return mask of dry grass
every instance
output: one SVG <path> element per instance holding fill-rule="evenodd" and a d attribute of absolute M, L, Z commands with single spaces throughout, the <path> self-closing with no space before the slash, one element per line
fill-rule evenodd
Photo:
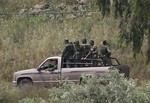
<path fill-rule="evenodd" d="M 46 58 L 49 56 L 60 55 L 63 47 L 64 38 L 69 38 L 70 41 L 81 40 L 85 36 L 88 40 L 92 38 L 95 40 L 95 44 L 100 48 L 103 40 L 109 41 L 111 47 L 110 47 L 112 52 L 112 56 L 118 58 L 122 64 L 123 63 L 128 64 L 131 68 L 131 77 L 140 78 L 149 78 L 148 74 L 150 72 L 148 67 L 145 63 L 146 59 L 146 55 L 138 55 L 136 61 L 132 55 L 132 47 L 123 45 L 121 48 L 118 44 L 118 20 L 111 18 L 106 18 L 102 20 L 99 13 L 94 13 L 91 15 L 86 15 L 75 19 L 71 19 L 63 18 L 63 22 L 58 22 L 55 20 L 51 20 L 48 16 L 44 15 L 36 16 L 22 16 L 14 15 L 8 19 L 0 18 L 0 35 L 1 33 L 0 40 L 0 54 L 1 58 L 0 60 L 1 70 L 0 77 L 5 80 L 10 81 L 12 80 L 12 74 L 16 71 L 29 68 L 36 67 Z M 24 0 L 30 6 L 34 5 L 40 2 L 40 0 L 34 1 L 28 0 Z M 4 6 L 9 7 L 11 0 Z M 17 5 L 22 1 L 16 1 Z M 143 46 L 143 51 L 146 51 Z M 16 4 L 12 4 L 13 6 Z"/>

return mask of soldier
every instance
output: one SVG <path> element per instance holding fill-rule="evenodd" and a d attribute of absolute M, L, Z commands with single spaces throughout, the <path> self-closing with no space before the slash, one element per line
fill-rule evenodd
<path fill-rule="evenodd" d="M 74 45 L 75 51 L 74 58 L 79 59 L 81 59 L 82 54 L 81 53 L 81 46 L 78 40 L 76 41 L 75 41 Z"/>
<path fill-rule="evenodd" d="M 74 57 L 75 51 L 75 47 L 73 42 L 69 42 L 69 46 L 68 51 L 70 55 L 69 56 L 70 60 L 71 59 Z"/>
<path fill-rule="evenodd" d="M 68 42 L 70 41 L 67 39 L 65 39 L 64 44 L 65 44 L 65 48 L 63 50 L 62 54 L 63 58 L 67 59 L 71 59 L 73 57 L 74 53 L 74 47 L 72 42 Z"/>
<path fill-rule="evenodd" d="M 94 44 L 94 40 L 91 39 L 89 43 L 90 43 L 90 50 L 88 54 L 85 58 L 85 59 L 88 58 L 97 59 L 98 57 L 98 53 L 97 48 Z"/>
<path fill-rule="evenodd" d="M 111 61 L 110 57 L 111 53 L 108 48 L 108 44 L 106 40 L 104 40 L 103 43 L 103 45 L 100 51 L 100 57 L 102 58 L 104 65 L 104 66 L 113 64 L 111 62 Z"/>
<path fill-rule="evenodd" d="M 96 60 L 98 57 L 98 52 L 97 48 L 94 44 L 94 40 L 90 40 L 89 44 L 90 42 L 90 50 L 86 57 L 84 59 L 90 58 L 92 61 L 92 63 L 94 67 L 98 66 L 98 61 Z"/>
<path fill-rule="evenodd" d="M 87 41 L 85 37 L 83 40 L 82 38 L 81 52 L 82 50 L 82 59 L 84 59 L 88 54 L 90 50 L 90 46 L 91 45 L 87 44 Z"/>
<path fill-rule="evenodd" d="M 62 53 L 62 57 L 64 62 L 69 62 L 70 60 L 68 59 L 72 59 L 75 51 L 74 48 L 73 43 L 71 41 L 70 43 L 68 39 L 65 39 L 64 44 L 65 42 L 65 46 Z"/>

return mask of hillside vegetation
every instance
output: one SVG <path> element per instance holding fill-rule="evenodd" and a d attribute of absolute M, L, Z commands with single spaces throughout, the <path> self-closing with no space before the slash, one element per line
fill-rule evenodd
<path fill-rule="evenodd" d="M 32 68 L 33 67 L 37 67 L 43 60 L 49 56 L 60 55 L 63 48 L 63 44 L 64 38 L 69 38 L 70 41 L 81 40 L 84 36 L 88 39 L 94 39 L 98 49 L 101 45 L 103 40 L 107 40 L 109 42 L 112 53 L 112 57 L 118 58 L 121 63 L 128 64 L 131 68 L 131 77 L 143 79 L 145 78 L 149 78 L 150 71 L 145 63 L 146 59 L 145 53 L 147 47 L 145 43 L 142 50 L 143 54 L 139 54 L 135 60 L 132 55 L 132 49 L 130 45 L 126 46 L 127 45 L 120 46 L 118 42 L 119 40 L 118 31 L 118 26 L 119 20 L 112 17 L 111 16 L 102 20 L 99 12 L 87 12 L 83 14 L 79 14 L 76 18 L 68 18 L 67 13 L 62 16 L 58 14 L 58 18 L 51 18 L 50 14 L 30 15 L 19 15 L 18 11 L 22 8 L 30 8 L 37 4 L 41 4 L 40 0 L 35 2 L 26 0 L 23 2 L 15 0 L 16 2 L 11 1 L 7 2 L 3 1 L 4 3 L 0 10 L 3 13 L 8 12 L 8 14 L 0 15 L 0 34 L 1 32 L 0 40 L 0 50 L 1 62 L 0 60 L 1 69 L 0 78 L 6 81 L 11 81 L 12 79 L 13 72 L 24 69 Z M 91 10 L 98 11 L 98 7 L 96 7 L 96 3 L 92 2 L 88 2 L 88 6 L 85 6 L 85 10 Z M 61 3 L 54 2 L 53 5 L 58 5 Z M 24 6 L 22 5 L 27 5 L 28 7 Z M 14 9 L 14 12 L 10 11 Z M 70 4 L 67 5 L 70 6 Z"/>
<path fill-rule="evenodd" d="M 119 23 L 119 19 L 114 19 L 111 14 L 103 19 L 101 14 L 97 11 L 99 10 L 96 4 L 96 1 L 87 0 L 86 6 L 84 6 L 84 10 L 88 11 L 89 9 L 96 12 L 80 12 L 83 10 L 79 10 L 79 13 L 75 12 L 71 13 L 72 11 L 72 6 L 75 1 L 69 0 L 8 0 L 0 0 L 0 56 L 1 57 L 0 62 L 1 69 L 0 76 L 0 103 L 16 103 L 16 101 L 20 103 L 48 103 L 46 102 L 55 103 L 64 103 L 73 101 L 76 103 L 86 103 L 94 103 L 101 102 L 97 100 L 102 100 L 101 103 L 117 103 L 115 102 L 124 103 L 149 103 L 150 99 L 149 85 L 144 85 L 150 77 L 150 73 L 149 64 L 146 64 L 146 56 L 147 44 L 145 40 L 142 48 L 142 52 L 138 54 L 136 58 L 133 59 L 132 46 L 123 44 L 120 47 L 119 40 L 119 31 L 118 27 Z M 112 53 L 112 57 L 116 57 L 121 63 L 130 65 L 131 71 L 131 78 L 135 78 L 140 80 L 140 82 L 130 79 L 129 81 L 124 78 L 116 72 L 113 72 L 106 78 L 103 80 L 111 79 L 109 84 L 106 86 L 100 84 L 99 80 L 92 78 L 93 79 L 86 82 L 88 83 L 84 85 L 65 84 L 61 87 L 48 90 L 44 88 L 39 89 L 35 88 L 33 90 L 25 91 L 21 91 L 17 88 L 13 88 L 11 83 L 14 71 L 15 71 L 37 67 L 46 57 L 60 55 L 63 48 L 64 39 L 68 37 L 70 41 L 80 40 L 85 36 L 89 41 L 92 37 L 99 50 L 103 40 L 107 40 L 109 42 L 111 51 Z M 33 5 L 40 4 L 51 3 L 54 9 L 49 12 L 55 11 L 56 12 L 68 12 L 61 15 L 56 13 L 56 17 L 50 13 L 43 13 L 39 15 L 20 15 L 19 12 L 22 9 L 28 9 L 33 8 Z M 56 8 L 63 1 L 67 7 L 71 9 L 60 11 Z M 75 17 L 71 18 L 73 14 Z M 137 87 L 138 84 L 141 87 Z"/>

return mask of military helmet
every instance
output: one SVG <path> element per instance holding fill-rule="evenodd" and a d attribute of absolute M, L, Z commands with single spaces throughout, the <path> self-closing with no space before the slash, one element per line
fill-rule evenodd
<path fill-rule="evenodd" d="M 89 43 L 91 44 L 89 45 L 94 45 L 94 40 L 92 38 Z"/>
<path fill-rule="evenodd" d="M 76 45 L 80 45 L 79 40 L 76 40 L 74 44 Z"/>
<path fill-rule="evenodd" d="M 69 43 L 69 39 L 67 38 L 65 38 L 64 43 L 67 44 Z"/>
<path fill-rule="evenodd" d="M 87 42 L 86 38 L 83 38 L 82 40 L 82 44 L 86 44 Z"/>
<path fill-rule="evenodd" d="M 104 40 L 103 43 L 103 45 L 107 45 L 108 44 L 106 40 Z"/>

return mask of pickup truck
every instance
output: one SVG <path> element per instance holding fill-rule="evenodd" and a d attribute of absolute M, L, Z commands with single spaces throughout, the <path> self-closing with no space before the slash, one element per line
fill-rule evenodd
<path fill-rule="evenodd" d="M 120 73 L 124 73 L 125 77 L 129 77 L 129 66 L 127 65 L 121 65 L 118 61 L 118 60 L 114 58 L 110 58 L 115 61 L 112 65 L 106 66 L 103 65 L 101 60 L 82 60 L 71 59 L 67 61 L 64 61 L 61 56 L 56 56 L 54 57 L 49 57 L 45 60 L 36 68 L 24 70 L 18 71 L 14 73 L 13 78 L 13 84 L 20 87 L 35 85 L 35 86 L 40 85 L 47 87 L 51 86 L 49 87 L 55 86 L 64 81 L 69 81 L 77 83 L 81 82 L 83 78 L 82 79 L 82 75 L 87 75 L 87 76 L 91 75 L 104 76 L 109 72 L 109 70 L 113 68 L 113 67 L 118 68 Z M 93 65 L 93 61 L 94 62 L 96 61 L 97 65 Z"/>

